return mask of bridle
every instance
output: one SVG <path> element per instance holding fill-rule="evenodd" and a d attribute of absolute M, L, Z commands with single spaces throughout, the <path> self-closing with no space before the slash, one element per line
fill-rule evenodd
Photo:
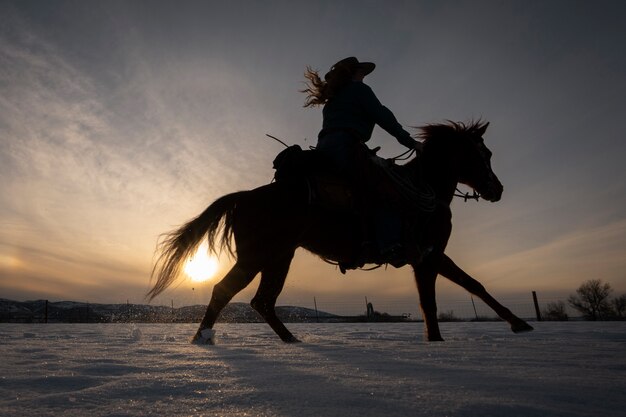
<path fill-rule="evenodd" d="M 465 203 L 469 200 L 474 200 L 478 201 L 480 199 L 480 195 L 476 190 L 472 190 L 472 195 L 468 192 L 462 193 L 462 192 L 457 186 L 456 191 L 453 195 L 454 197 L 458 197 L 463 199 Z"/>

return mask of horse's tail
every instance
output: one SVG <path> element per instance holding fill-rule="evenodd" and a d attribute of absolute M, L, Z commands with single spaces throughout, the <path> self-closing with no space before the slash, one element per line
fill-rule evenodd
<path fill-rule="evenodd" d="M 216 246 L 226 250 L 234 256 L 231 240 L 233 229 L 233 213 L 236 205 L 244 191 L 226 195 L 216 200 L 199 215 L 178 229 L 165 234 L 157 249 L 160 253 L 152 271 L 151 278 L 157 277 L 153 288 L 145 295 L 151 300 L 160 294 L 176 280 L 186 260 L 193 255 L 205 237 L 208 241 L 209 250 L 216 252 Z M 222 233 L 219 235 L 220 228 Z"/>

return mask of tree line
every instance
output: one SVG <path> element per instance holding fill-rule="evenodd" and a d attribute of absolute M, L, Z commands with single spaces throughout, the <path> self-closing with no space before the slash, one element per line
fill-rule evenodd
<path fill-rule="evenodd" d="M 624 320 L 626 317 L 626 294 L 611 298 L 613 290 L 609 283 L 605 283 L 598 279 L 593 279 L 584 282 L 576 291 L 576 293 L 569 296 L 567 302 L 572 308 L 580 312 L 585 319 L 594 321 L 597 320 Z M 548 303 L 542 312 L 543 320 L 567 320 L 566 304 L 562 301 Z"/>

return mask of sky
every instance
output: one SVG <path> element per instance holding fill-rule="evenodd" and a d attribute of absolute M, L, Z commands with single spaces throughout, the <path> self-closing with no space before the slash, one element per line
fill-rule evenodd
<path fill-rule="evenodd" d="M 626 110 L 626 25 L 626 5 L 619 1 L 272 1 L 162 1 L 2 1 L 0 9 L 0 298 L 105 302 L 144 302 L 158 237 L 200 213 L 210 202 L 227 193 L 262 186 L 273 179 L 272 159 L 283 147 L 265 136 L 270 133 L 291 144 L 313 145 L 321 124 L 321 108 L 304 108 L 303 74 L 307 65 L 325 73 L 334 62 L 351 55 L 377 64 L 376 70 L 364 80 L 407 129 L 428 123 L 482 119 L 491 122 L 484 140 L 493 153 L 493 166 L 506 191 L 498 203 L 453 201 L 454 226 L 447 254 L 498 298 L 527 297 L 535 290 L 542 297 L 566 297 L 588 278 L 609 282 L 617 295 L 626 292 L 626 149 L 623 120 Z M 417 304 L 417 294 L 410 267 L 343 274 L 312 254 L 298 250 L 279 304 L 309 304 L 313 298 L 349 303 L 365 297 Z M 185 304 L 207 303 L 212 286 L 229 268 L 233 261 L 221 256 L 216 278 L 202 284 L 186 278 L 154 302 Z M 378 127 L 369 144 L 382 147 L 381 156 L 392 157 L 404 148 Z M 467 299 L 466 292 L 440 277 L 437 286 L 440 299 Z M 256 290 L 257 280 L 234 300 L 247 302 Z"/>

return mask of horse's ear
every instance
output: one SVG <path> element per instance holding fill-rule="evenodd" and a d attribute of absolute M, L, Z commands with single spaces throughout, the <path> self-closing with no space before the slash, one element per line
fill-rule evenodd
<path fill-rule="evenodd" d="M 489 122 L 486 122 L 483 126 L 478 129 L 477 134 L 482 137 L 485 133 L 489 125 Z"/>

